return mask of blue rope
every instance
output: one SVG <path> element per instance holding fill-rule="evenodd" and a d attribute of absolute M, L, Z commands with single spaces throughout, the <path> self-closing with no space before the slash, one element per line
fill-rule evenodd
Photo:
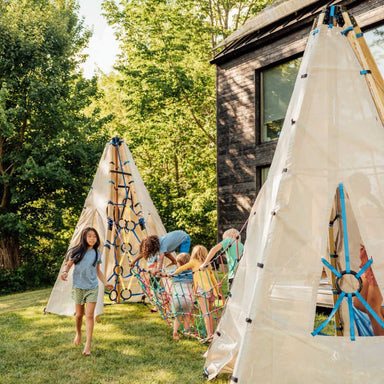
<path fill-rule="evenodd" d="M 356 275 L 355 277 L 358 278 L 360 278 L 362 275 L 369 267 L 372 263 L 373 261 L 372 257 L 363 267 Z"/>
<path fill-rule="evenodd" d="M 331 6 L 330 9 L 330 17 L 329 28 L 333 28 L 333 18 L 335 14 L 335 6 Z"/>
<path fill-rule="evenodd" d="M 376 313 L 369 305 L 364 299 L 358 291 L 356 291 L 355 294 L 356 296 L 360 301 L 366 308 L 372 316 L 380 325 L 384 330 L 384 323 L 381 319 Z"/>
<path fill-rule="evenodd" d="M 339 308 L 343 299 L 346 294 L 345 292 L 342 292 L 333 309 L 328 318 L 315 330 L 311 333 L 314 336 L 318 335 L 326 326 L 331 320 L 334 316 L 336 312 Z"/>
<path fill-rule="evenodd" d="M 130 197 L 129 196 L 129 188 L 128 190 L 125 178 L 126 175 L 123 172 L 122 175 L 124 186 L 124 190 L 126 194 L 126 198 Z M 121 171 L 124 172 L 123 167 L 123 166 L 119 149 L 119 147 L 116 147 L 119 162 Z"/>
<path fill-rule="evenodd" d="M 322 258 L 321 260 L 325 266 L 326 265 L 338 278 L 342 278 L 340 277 L 342 276 L 340 272 L 335 269 L 326 259 Z"/>

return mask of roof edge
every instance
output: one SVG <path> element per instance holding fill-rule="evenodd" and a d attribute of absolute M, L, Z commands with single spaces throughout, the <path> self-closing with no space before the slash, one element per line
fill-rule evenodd
<path fill-rule="evenodd" d="M 317 0 L 287 0 L 283 2 L 275 2 L 267 7 L 255 16 L 217 45 L 214 49 L 215 50 L 221 47 L 229 44 L 255 31 L 265 27 L 279 20 L 304 8 L 307 6 L 317 2 Z"/>

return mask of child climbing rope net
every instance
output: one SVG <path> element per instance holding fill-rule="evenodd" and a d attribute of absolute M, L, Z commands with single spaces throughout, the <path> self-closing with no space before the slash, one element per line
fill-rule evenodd
<path fill-rule="evenodd" d="M 144 214 L 143 203 L 139 201 L 134 178 L 134 169 L 121 149 L 121 140 L 117 138 L 111 142 L 114 148 L 114 155 L 110 164 L 111 199 L 108 204 L 108 237 L 105 242 L 106 258 L 113 261 L 105 264 L 112 265 L 106 272 L 107 281 L 114 285 L 108 296 L 112 301 L 121 302 L 143 298 L 143 294 L 174 330 L 174 338 L 178 338 L 178 332 L 193 336 L 203 341 L 209 341 L 220 318 L 229 292 L 229 283 L 233 278 L 235 268 L 242 252 L 240 238 L 242 230 L 214 247 L 209 254 L 206 248 L 200 245 L 194 247 L 189 259 L 175 265 L 176 261 L 171 252 L 180 247 L 180 253 L 188 253 L 190 244 L 189 236 L 183 231 L 175 231 L 159 237 L 173 238 L 175 242 L 163 249 L 160 243 L 158 250 L 150 255 L 152 259 L 142 257 L 141 248 L 143 241 L 149 237 L 158 238 L 152 234 L 158 233 L 150 213 Z M 164 266 L 163 259 L 170 258 L 171 264 Z"/>
<path fill-rule="evenodd" d="M 203 270 L 199 269 L 207 257 L 208 251 L 204 246 L 198 245 L 193 248 L 191 256 L 183 254 L 178 255 L 184 257 L 184 262 L 178 262 L 178 268 L 171 266 L 166 267 L 158 276 L 154 277 L 144 268 L 137 264 L 132 268 L 132 272 L 138 280 L 144 292 L 153 306 L 157 307 L 160 314 L 174 330 L 173 337 L 178 340 L 177 331 L 197 338 L 203 342 L 208 341 L 212 338 L 213 331 L 219 321 L 225 304 L 225 300 L 229 292 L 228 279 L 228 269 L 224 262 L 225 251 L 219 254 Z"/>

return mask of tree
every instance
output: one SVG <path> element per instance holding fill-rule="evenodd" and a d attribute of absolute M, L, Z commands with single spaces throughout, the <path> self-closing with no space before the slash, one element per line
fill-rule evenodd
<path fill-rule="evenodd" d="M 0 2 L 0 267 L 15 268 L 20 264 L 20 248 L 23 261 L 48 263 L 63 236 L 68 238 L 68 223 L 72 223 L 84 200 L 85 186 L 89 185 L 90 175 L 94 173 L 104 140 L 101 130 L 101 122 L 96 115 L 86 116 L 83 111 L 97 94 L 96 79 L 86 81 L 76 69 L 83 58 L 79 53 L 86 44 L 90 35 L 77 15 L 78 6 L 74 0 L 9 0 Z"/>
<path fill-rule="evenodd" d="M 215 242 L 216 210 L 216 184 L 215 101 L 215 69 L 209 64 L 216 41 L 230 33 L 231 28 L 236 28 L 255 12 L 260 4 L 265 5 L 267 1 L 253 1 L 241 2 L 218 0 L 155 0 L 123 0 L 118 3 L 111 0 L 103 2 L 108 22 L 115 27 L 122 51 L 116 67 L 120 74 L 102 79 L 101 86 L 107 95 L 103 109 L 108 110 L 112 107 L 117 112 L 110 126 L 119 127 L 132 151 L 147 186 L 167 229 L 183 228 L 191 234 L 194 241 L 210 246 Z"/>
<path fill-rule="evenodd" d="M 269 4 L 272 3 L 272 0 L 209 0 L 198 0 L 199 6 L 208 19 L 211 27 L 211 48 L 214 49 L 220 41 L 225 38 L 231 33 L 235 31 L 253 16 L 259 12 Z"/>

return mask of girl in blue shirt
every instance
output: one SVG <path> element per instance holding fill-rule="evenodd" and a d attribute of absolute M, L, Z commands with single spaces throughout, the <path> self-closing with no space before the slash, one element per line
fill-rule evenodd
<path fill-rule="evenodd" d="M 178 248 L 180 253 L 188 253 L 189 251 L 191 241 L 189 235 L 185 232 L 181 230 L 176 230 L 159 237 L 156 235 L 151 235 L 143 239 L 140 245 L 139 256 L 129 264 L 132 268 L 142 257 L 147 261 L 149 273 L 154 276 L 160 271 L 163 266 L 164 257 L 167 257 L 172 263 L 176 265 L 176 261 L 170 252 L 176 251 Z"/>
<path fill-rule="evenodd" d="M 100 269 L 101 259 L 101 255 L 98 249 L 100 243 L 100 239 L 98 233 L 94 228 L 88 227 L 82 231 L 79 243 L 69 251 L 69 260 L 61 276 L 62 280 L 67 281 L 68 272 L 73 265 L 75 265 L 73 274 L 72 297 L 74 299 L 76 308 L 76 335 L 74 341 L 74 345 L 78 346 L 81 342 L 81 332 L 83 317 L 85 308 L 86 324 L 86 342 L 82 355 L 89 356 L 91 352 L 91 343 L 94 325 L 94 313 L 97 301 L 98 291 L 98 279 L 109 289 L 113 289 L 113 285 L 108 284 L 103 274 Z"/>

